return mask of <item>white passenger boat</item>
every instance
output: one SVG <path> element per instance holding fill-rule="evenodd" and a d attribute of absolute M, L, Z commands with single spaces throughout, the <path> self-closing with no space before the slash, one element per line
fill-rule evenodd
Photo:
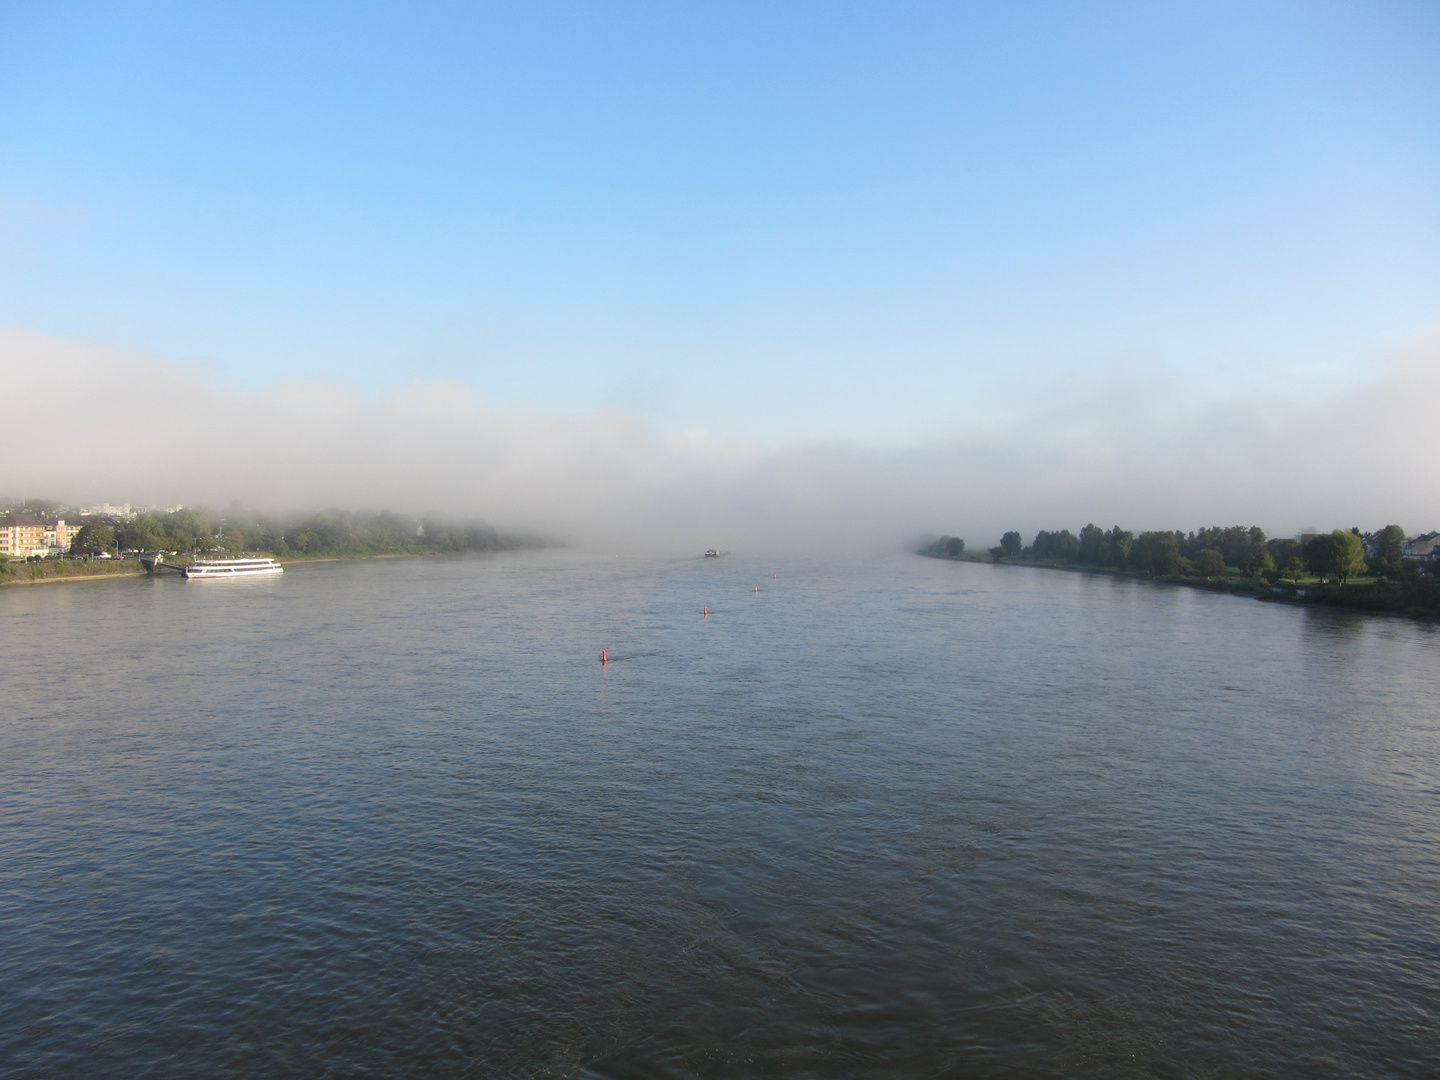
<path fill-rule="evenodd" d="M 283 573 L 283 567 L 272 558 L 237 558 L 235 559 L 204 559 L 195 561 L 192 565 L 184 568 L 184 577 L 189 578 L 232 578 Z"/>

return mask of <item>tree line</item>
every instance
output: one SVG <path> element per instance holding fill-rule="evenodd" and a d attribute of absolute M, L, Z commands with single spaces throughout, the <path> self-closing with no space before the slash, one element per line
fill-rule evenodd
<path fill-rule="evenodd" d="M 1357 528 L 1316 535 L 1303 544 L 1291 538 L 1270 538 L 1257 526 L 1209 527 L 1190 532 L 1161 530 L 1136 533 L 1114 526 L 1105 530 L 1091 522 L 1079 530 L 1039 531 L 1028 546 L 1018 531 L 1008 531 L 989 553 L 995 561 L 1016 561 L 1138 571 L 1152 577 L 1183 576 L 1223 578 L 1232 572 L 1273 583 L 1287 578 L 1296 582 L 1306 575 L 1343 584 L 1364 574 L 1398 579 L 1408 571 L 1402 551 L 1406 533 L 1397 525 L 1389 525 L 1374 533 L 1363 533 Z M 963 541 L 945 537 L 929 553 L 957 556 L 964 550 Z"/>
<path fill-rule="evenodd" d="M 435 515 L 417 518 L 391 512 L 329 510 L 289 517 L 259 514 L 236 506 L 223 513 L 187 507 L 167 514 L 139 514 L 128 521 L 87 521 L 72 541 L 71 554 L 81 556 L 130 551 L 239 555 L 245 552 L 263 552 L 279 557 L 351 557 L 371 555 L 508 549 L 536 544 L 531 538 L 504 536 L 488 525 L 447 520 Z"/>

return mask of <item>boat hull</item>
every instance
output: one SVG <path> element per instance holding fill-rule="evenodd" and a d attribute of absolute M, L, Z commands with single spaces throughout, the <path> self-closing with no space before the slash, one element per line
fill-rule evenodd
<path fill-rule="evenodd" d="M 273 575 L 283 573 L 283 567 L 272 560 L 235 560 L 215 561 L 200 563 L 184 568 L 183 574 L 187 579 L 206 580 L 228 580 L 237 578 Z"/>

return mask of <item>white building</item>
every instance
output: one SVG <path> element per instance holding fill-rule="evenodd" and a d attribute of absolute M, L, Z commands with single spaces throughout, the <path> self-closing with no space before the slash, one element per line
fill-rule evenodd
<path fill-rule="evenodd" d="M 128 521 L 135 516 L 131 504 L 112 505 L 106 502 L 95 506 L 82 508 L 80 512 L 82 517 L 89 517 L 93 516 L 114 518 L 124 521 Z"/>

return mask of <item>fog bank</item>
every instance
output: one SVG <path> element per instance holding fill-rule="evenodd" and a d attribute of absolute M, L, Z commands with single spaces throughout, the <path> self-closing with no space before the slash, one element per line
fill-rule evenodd
<path fill-rule="evenodd" d="M 269 510 L 371 507 L 482 518 L 501 529 L 531 530 L 584 546 L 689 552 L 716 545 L 746 551 L 862 551 L 905 545 L 921 534 L 946 532 L 989 547 L 1002 531 L 1118 524 L 1135 529 L 1253 522 L 1282 535 L 1302 526 L 1374 528 L 1394 521 L 1412 532 L 1440 526 L 1440 483 L 1431 436 L 1440 382 L 1440 337 L 1397 349 L 1382 372 L 1366 385 L 1342 387 L 1319 404 L 1249 396 L 1239 386 L 1230 402 L 1192 406 L 1142 369 L 1028 389 L 980 411 L 995 418 L 925 444 L 887 448 L 841 442 L 771 445 L 698 430 L 664 434 L 621 410 L 571 415 L 495 407 L 458 382 L 417 383 L 375 398 L 333 381 L 288 380 L 251 393 L 226 388 L 198 367 L 23 330 L 0 331 L 0 379 L 5 401 L 6 450 L 0 458 L 0 493 L 90 501 L 227 506 L 232 500 Z"/>

